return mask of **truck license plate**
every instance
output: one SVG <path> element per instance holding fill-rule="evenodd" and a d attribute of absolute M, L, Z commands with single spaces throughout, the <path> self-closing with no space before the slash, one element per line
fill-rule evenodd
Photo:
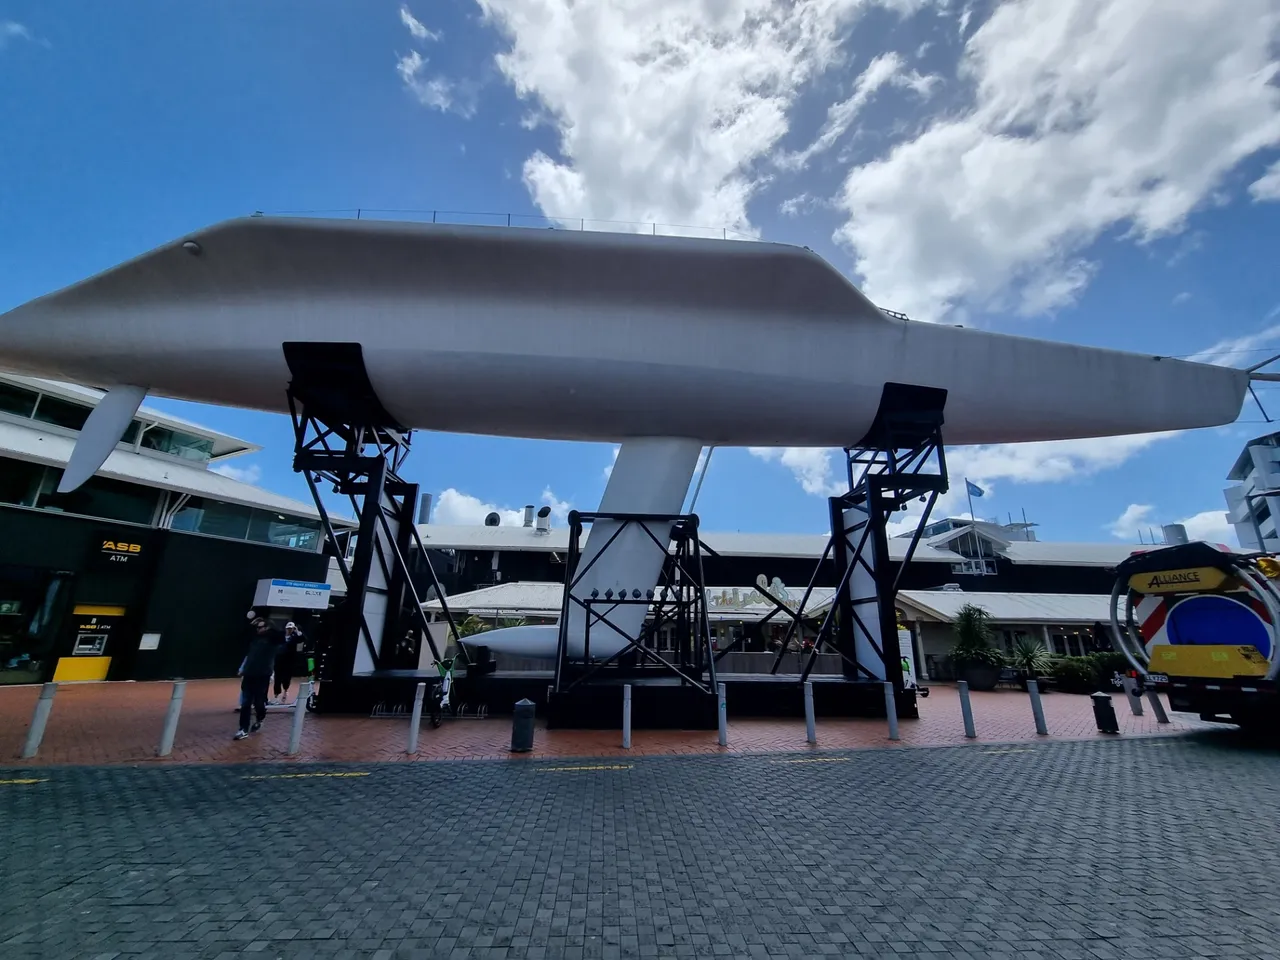
<path fill-rule="evenodd" d="M 1146 681 L 1151 684 L 1166 684 L 1170 681 L 1167 675 L 1158 673 L 1149 673 L 1146 677 Z"/>

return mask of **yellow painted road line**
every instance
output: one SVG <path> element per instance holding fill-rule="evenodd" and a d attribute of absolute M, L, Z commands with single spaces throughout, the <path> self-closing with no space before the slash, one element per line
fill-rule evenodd
<path fill-rule="evenodd" d="M 625 770 L 634 768 L 632 764 L 616 764 L 612 765 L 588 765 L 553 767 L 544 767 L 536 768 L 543 772 L 565 772 L 588 771 L 611 770 Z"/>
<path fill-rule="evenodd" d="M 812 763 L 848 762 L 849 758 L 845 757 L 818 757 L 814 758 L 808 758 L 781 760 L 775 760 L 770 762 L 785 764 Z"/>
<path fill-rule="evenodd" d="M 27 785 L 48 782 L 48 778 L 19 778 L 15 779 L 0 779 L 0 785 Z"/>
<path fill-rule="evenodd" d="M 353 778 L 370 776 L 368 772 L 345 772 L 341 773 L 299 773 L 287 774 L 255 775 L 243 777 L 243 779 L 252 780 L 292 779 L 313 778 Z"/>
<path fill-rule="evenodd" d="M 1015 749 L 990 749 L 982 750 L 981 753 L 992 755 L 998 755 L 1024 753 L 1028 753 L 1035 752 L 1033 748 L 1019 748 Z"/>

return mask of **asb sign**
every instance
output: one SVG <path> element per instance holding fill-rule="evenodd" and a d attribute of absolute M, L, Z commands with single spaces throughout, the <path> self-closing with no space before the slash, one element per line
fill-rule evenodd
<path fill-rule="evenodd" d="M 328 607 L 331 594 L 331 584 L 325 583 L 277 579 L 265 580 L 258 581 L 253 603 L 254 607 L 269 607 L 299 609 L 324 609 Z"/>

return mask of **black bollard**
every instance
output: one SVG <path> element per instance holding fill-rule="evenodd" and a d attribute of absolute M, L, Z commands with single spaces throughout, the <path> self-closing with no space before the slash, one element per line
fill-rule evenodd
<path fill-rule="evenodd" d="M 1118 734 L 1119 732 L 1117 716 L 1110 695 L 1104 692 L 1095 692 L 1091 697 L 1095 719 L 1099 732 L 1110 734 Z"/>
<path fill-rule="evenodd" d="M 536 705 L 526 698 L 516 703 L 514 709 L 511 748 L 511 752 L 528 752 L 532 750 L 534 741 L 535 719 Z"/>

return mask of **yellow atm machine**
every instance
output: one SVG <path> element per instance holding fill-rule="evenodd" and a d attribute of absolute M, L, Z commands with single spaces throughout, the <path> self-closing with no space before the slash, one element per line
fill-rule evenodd
<path fill-rule="evenodd" d="M 1113 639 L 1130 662 L 1141 685 L 1165 692 L 1173 710 L 1196 713 L 1204 720 L 1230 722 L 1271 733 L 1280 733 L 1280 695 L 1278 691 L 1277 625 L 1280 621 L 1280 563 L 1269 555 L 1235 553 L 1223 546 L 1194 542 L 1134 553 L 1119 565 L 1111 605 Z"/>
<path fill-rule="evenodd" d="M 119 627 L 128 611 L 122 606 L 78 604 L 73 607 L 74 640 L 69 654 L 59 658 L 53 678 L 57 682 L 106 680 L 112 659 L 112 637 L 113 629 L 119 637 Z"/>

